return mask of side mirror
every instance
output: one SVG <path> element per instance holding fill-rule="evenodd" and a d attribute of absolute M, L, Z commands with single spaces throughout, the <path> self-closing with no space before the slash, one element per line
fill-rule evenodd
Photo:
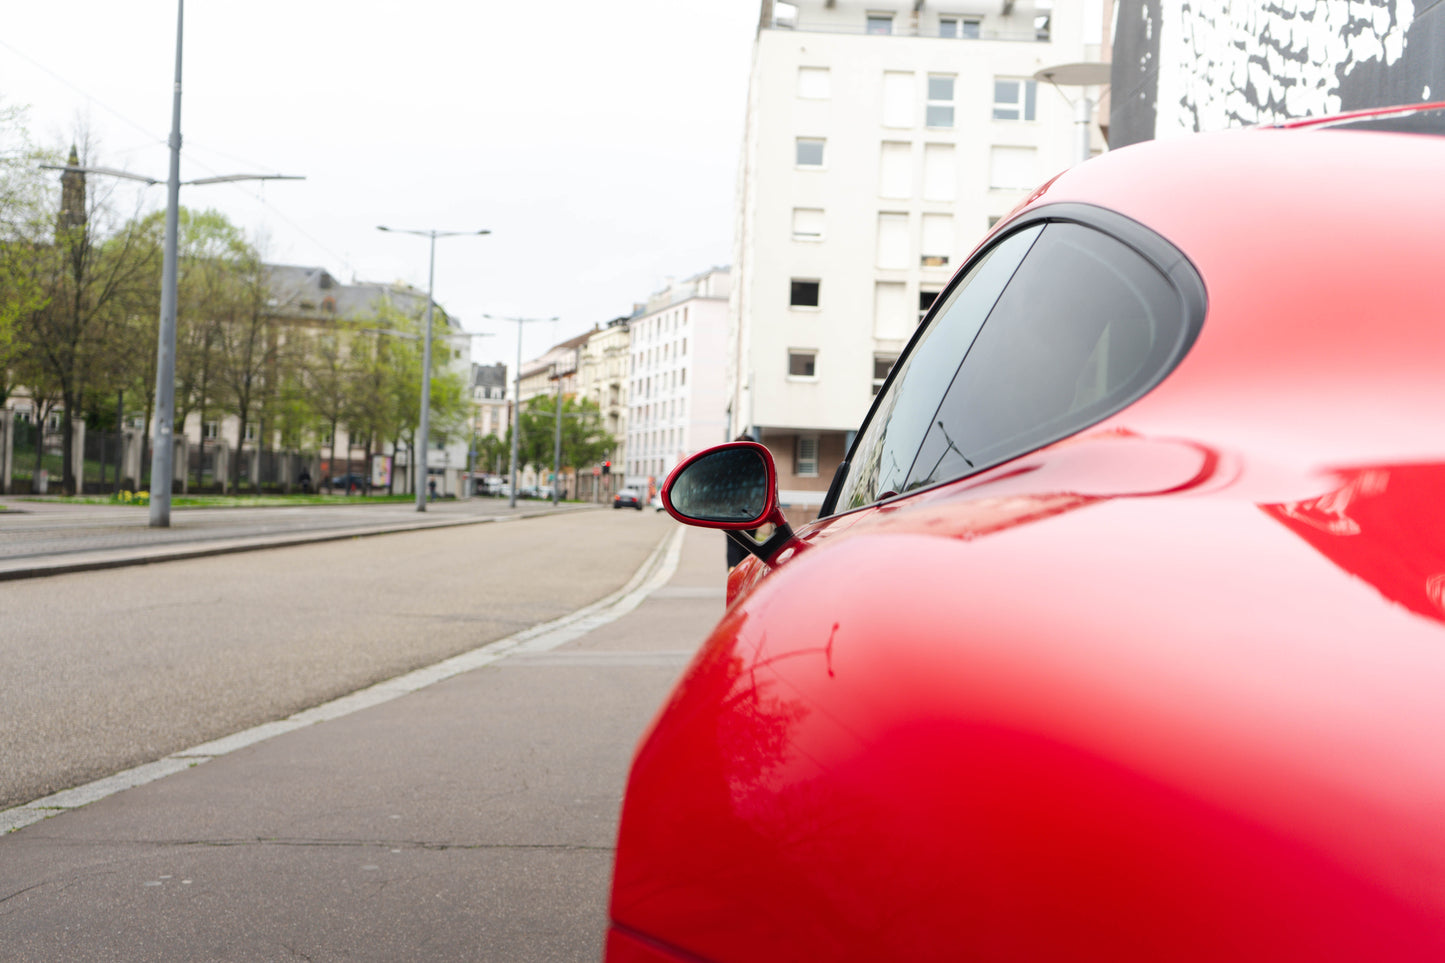
<path fill-rule="evenodd" d="M 753 442 L 732 442 L 704 450 L 681 462 L 662 485 L 662 503 L 672 517 L 685 524 L 722 530 L 749 551 L 770 564 L 786 547 L 800 548 L 804 545 L 793 534 L 778 504 L 776 468 L 768 448 Z M 769 523 L 776 527 L 773 533 L 765 542 L 759 542 L 749 532 Z"/>

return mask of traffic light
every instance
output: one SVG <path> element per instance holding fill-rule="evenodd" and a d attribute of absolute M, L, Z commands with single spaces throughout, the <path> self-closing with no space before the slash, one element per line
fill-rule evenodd
<path fill-rule="evenodd" d="M 610 475 L 611 467 L 610 460 L 603 462 L 602 469 L 602 475 Z"/>

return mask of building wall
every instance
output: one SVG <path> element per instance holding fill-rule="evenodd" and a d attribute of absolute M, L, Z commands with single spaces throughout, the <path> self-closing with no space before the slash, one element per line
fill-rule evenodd
<path fill-rule="evenodd" d="M 727 439 L 725 357 L 727 338 L 727 306 L 731 280 L 727 268 L 718 268 L 670 285 L 651 297 L 640 313 L 630 320 L 631 346 L 628 428 L 624 484 L 643 490 L 661 483 L 682 457 Z"/>

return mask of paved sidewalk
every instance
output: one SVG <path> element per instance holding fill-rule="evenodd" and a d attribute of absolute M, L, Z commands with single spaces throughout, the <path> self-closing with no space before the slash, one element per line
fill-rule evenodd
<path fill-rule="evenodd" d="M 147 507 L 78 504 L 0 497 L 0 580 L 33 577 L 403 531 L 508 520 L 558 512 L 593 510 L 604 506 L 580 503 L 563 503 L 554 508 L 550 502 L 526 500 L 511 508 L 506 499 L 441 500 L 429 504 L 426 512 L 416 512 L 414 503 L 369 502 L 361 498 L 332 505 L 253 508 L 181 508 L 172 510 L 170 528 L 149 529 Z"/>
<path fill-rule="evenodd" d="M 320 709 L 265 741 L 225 740 L 176 756 L 181 771 L 0 836 L 0 946 L 7 961 L 156 961 L 397 960 L 595 961 L 600 957 L 620 796 L 635 743 L 686 663 L 722 612 L 724 549 L 718 533 L 687 529 L 670 533 L 654 563 L 616 595 L 575 615 L 332 704 L 381 702 L 342 716 Z M 395 690 L 424 681 L 427 672 L 442 680 L 394 698 Z"/>

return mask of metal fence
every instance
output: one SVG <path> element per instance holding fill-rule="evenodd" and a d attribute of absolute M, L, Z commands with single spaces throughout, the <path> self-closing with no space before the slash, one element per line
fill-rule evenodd
<path fill-rule="evenodd" d="M 15 494 L 37 493 L 59 485 L 63 470 L 62 435 L 44 431 L 42 425 L 17 418 L 14 423 L 13 466 L 11 478 L 11 491 Z"/>
<path fill-rule="evenodd" d="M 123 437 L 117 432 L 103 432 L 87 430 L 84 435 L 80 490 L 86 494 L 109 494 L 130 486 L 122 486 Z"/>

